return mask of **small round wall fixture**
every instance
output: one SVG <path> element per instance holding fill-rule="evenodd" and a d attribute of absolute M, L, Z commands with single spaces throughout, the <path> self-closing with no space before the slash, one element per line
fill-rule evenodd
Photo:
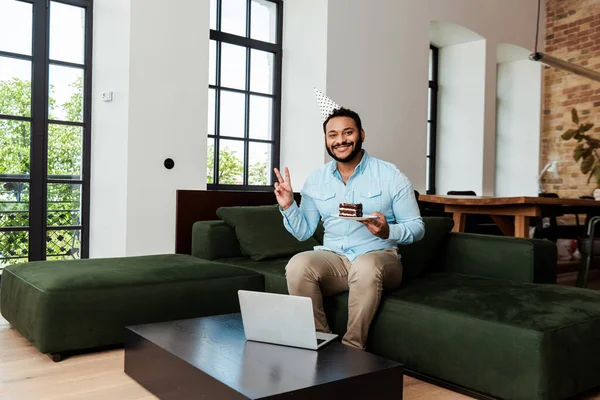
<path fill-rule="evenodd" d="M 165 158 L 164 164 L 165 168 L 170 170 L 171 169 L 173 168 L 175 164 L 173 159 L 169 158 L 167 158 L 166 160 Z"/>

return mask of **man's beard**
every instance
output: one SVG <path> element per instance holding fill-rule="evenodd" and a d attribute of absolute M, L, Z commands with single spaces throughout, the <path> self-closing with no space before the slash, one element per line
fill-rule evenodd
<path fill-rule="evenodd" d="M 326 149 L 328 153 L 332 158 L 338 162 L 344 163 L 352 161 L 362 150 L 362 138 L 359 138 L 355 144 L 354 142 L 354 147 L 351 153 L 347 156 L 343 158 L 337 157 L 329 146 L 326 145 Z M 337 147 L 351 144 L 351 142 L 345 142 L 340 145 L 336 146 Z"/>

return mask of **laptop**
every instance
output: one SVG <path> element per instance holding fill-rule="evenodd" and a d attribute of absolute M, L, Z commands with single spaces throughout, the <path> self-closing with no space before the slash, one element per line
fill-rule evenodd
<path fill-rule="evenodd" d="M 319 349 L 335 339 L 339 335 L 316 332 L 315 328 L 312 304 L 312 300 L 306 297 L 242 290 L 238 290 L 238 294 L 244 331 L 247 340 L 315 350 Z"/>

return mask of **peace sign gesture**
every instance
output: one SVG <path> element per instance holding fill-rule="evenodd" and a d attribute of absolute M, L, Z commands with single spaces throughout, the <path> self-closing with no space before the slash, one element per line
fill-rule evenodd
<path fill-rule="evenodd" d="M 288 169 L 286 166 L 285 171 L 286 180 L 284 180 L 281 174 L 277 168 L 274 168 L 274 171 L 277 177 L 278 181 L 274 184 L 275 189 L 274 191 L 277 201 L 284 211 L 291 206 L 294 201 L 293 192 L 291 184 L 290 174 Z"/>

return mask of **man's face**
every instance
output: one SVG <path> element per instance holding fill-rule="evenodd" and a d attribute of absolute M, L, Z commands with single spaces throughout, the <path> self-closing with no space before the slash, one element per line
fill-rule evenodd
<path fill-rule="evenodd" d="M 330 156 L 337 161 L 343 163 L 352 161 L 362 150 L 362 144 L 364 137 L 364 132 L 359 132 L 355 122 L 351 117 L 335 117 L 328 121 L 325 134 L 327 151 Z"/>

